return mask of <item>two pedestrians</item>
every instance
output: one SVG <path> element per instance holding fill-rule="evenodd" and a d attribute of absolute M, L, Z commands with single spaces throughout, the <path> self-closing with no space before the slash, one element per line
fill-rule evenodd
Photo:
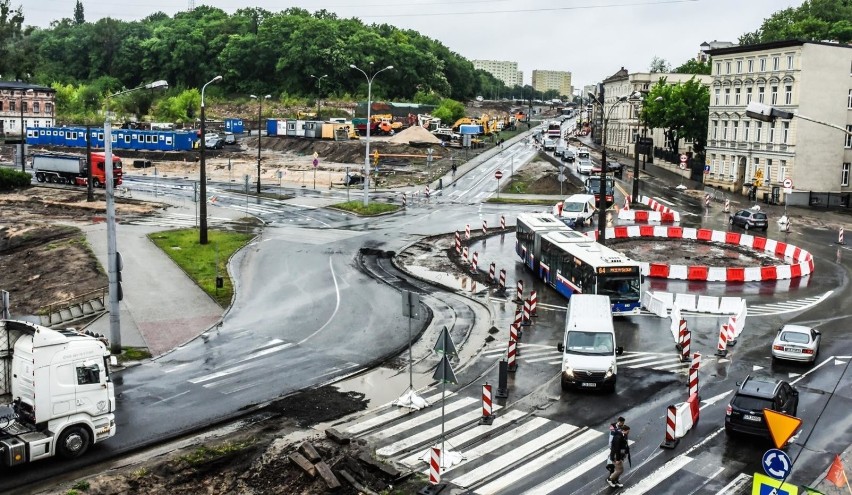
<path fill-rule="evenodd" d="M 610 459 L 614 466 L 613 472 L 607 477 L 606 481 L 609 486 L 615 488 L 622 488 L 623 486 L 619 480 L 624 471 L 623 463 L 625 459 L 630 460 L 630 452 L 627 438 L 630 430 L 630 426 L 624 425 L 612 435 L 612 441 L 610 449 Z"/>
<path fill-rule="evenodd" d="M 619 416 L 616 421 L 610 424 L 609 430 L 608 443 L 608 447 L 611 449 L 614 436 L 617 432 L 620 432 L 624 425 L 626 421 L 624 417 Z M 614 465 L 610 459 L 610 454 L 611 453 L 607 452 L 606 467 L 610 474 L 614 471 Z"/>

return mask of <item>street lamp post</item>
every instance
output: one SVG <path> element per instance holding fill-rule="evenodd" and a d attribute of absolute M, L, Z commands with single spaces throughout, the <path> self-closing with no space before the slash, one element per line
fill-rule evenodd
<path fill-rule="evenodd" d="M 21 161 L 22 172 L 25 172 L 25 160 L 26 138 L 26 133 L 24 121 L 24 95 L 28 93 L 33 93 L 33 89 L 21 89 L 20 106 L 20 115 L 21 137 L 20 152 L 19 156 Z"/>
<path fill-rule="evenodd" d="M 598 208 L 599 212 L 598 225 L 598 242 L 605 245 L 606 213 L 606 181 L 607 159 L 607 150 L 606 146 L 607 138 L 607 125 L 612 112 L 619 104 L 627 100 L 626 96 L 619 97 L 606 113 L 603 104 L 594 95 L 590 93 L 589 98 L 599 105 L 604 116 L 602 132 L 601 170 L 599 186 L 599 201 Z"/>
<path fill-rule="evenodd" d="M 109 104 L 110 98 L 136 91 L 142 89 L 168 89 L 168 83 L 164 80 L 159 80 L 142 86 L 110 95 L 105 98 L 104 147 L 105 191 L 107 234 L 107 260 L 109 303 L 110 349 L 113 354 L 121 354 L 120 313 L 119 303 L 122 298 L 118 275 L 121 261 L 118 254 L 116 238 L 113 161 L 111 139 L 111 122 L 109 112 Z"/>
<path fill-rule="evenodd" d="M 317 107 L 316 120 L 320 121 L 320 98 L 321 82 L 323 78 L 328 77 L 327 73 L 318 77 L 312 74 L 309 76 L 317 80 Z"/>
<path fill-rule="evenodd" d="M 206 120 L 204 96 L 205 90 L 208 85 L 222 80 L 222 75 L 218 75 L 202 86 L 201 94 L 200 111 L 201 124 L 200 129 L 201 133 L 201 137 L 199 145 L 200 161 L 200 194 L 198 200 L 200 203 L 200 213 L 199 217 L 200 233 L 199 243 L 203 245 L 208 243 L 207 207 L 206 200 L 206 163 L 205 159 L 206 141 Z"/>
<path fill-rule="evenodd" d="M 363 204 L 366 208 L 369 204 L 369 176 L 370 166 L 369 162 L 370 148 L 371 107 L 371 86 L 374 79 L 378 74 L 386 70 L 394 69 L 392 65 L 386 67 L 377 71 L 371 76 L 367 75 L 367 73 L 353 64 L 350 64 L 350 68 L 355 69 L 362 73 L 367 80 L 368 86 L 367 114 L 366 135 L 366 147 L 364 165 L 364 195 Z"/>
<path fill-rule="evenodd" d="M 258 120 L 258 140 L 257 163 L 257 180 L 256 191 L 259 196 L 261 190 L 261 142 L 262 130 L 261 126 L 262 112 L 262 104 L 264 99 L 270 99 L 271 95 L 268 94 L 262 97 L 262 98 L 253 94 L 249 96 L 253 99 L 257 99 L 259 103 Z"/>

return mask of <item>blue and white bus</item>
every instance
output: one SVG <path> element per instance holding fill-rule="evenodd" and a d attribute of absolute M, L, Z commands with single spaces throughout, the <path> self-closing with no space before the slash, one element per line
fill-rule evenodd
<path fill-rule="evenodd" d="M 516 240 L 515 249 L 516 253 L 526 265 L 534 272 L 538 272 L 538 258 L 540 253 L 541 237 L 548 232 L 559 231 L 572 231 L 561 219 L 550 213 L 522 213 L 518 215 L 516 222 Z"/>
<path fill-rule="evenodd" d="M 609 248 L 589 238 L 581 239 L 563 232 L 551 232 L 544 235 L 541 240 L 538 275 L 549 285 L 569 300 L 574 293 L 594 294 L 610 296 L 613 314 L 639 314 L 641 293 L 641 271 L 640 264 Z"/>

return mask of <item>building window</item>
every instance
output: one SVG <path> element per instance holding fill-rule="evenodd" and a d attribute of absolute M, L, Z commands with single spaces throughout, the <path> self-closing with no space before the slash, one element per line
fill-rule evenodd
<path fill-rule="evenodd" d="M 763 87 L 758 87 L 758 102 L 760 103 L 764 103 L 764 96 L 765 88 Z"/>
<path fill-rule="evenodd" d="M 847 107 L 848 109 L 852 109 L 852 89 L 849 89 L 849 91 L 847 101 Z M 2 102 L 0 102 L 0 111 L 2 111 Z"/>
<path fill-rule="evenodd" d="M 754 60 L 753 59 L 749 59 L 748 61 L 747 59 L 747 73 L 752 73 L 753 71 L 753 64 Z"/>
<path fill-rule="evenodd" d="M 38 102 L 34 102 L 33 105 L 33 113 L 36 114 L 40 113 L 40 105 Z"/>
<path fill-rule="evenodd" d="M 718 165 L 717 161 L 716 156 L 715 154 L 711 154 L 712 171 L 714 174 L 718 172 Z"/>
<path fill-rule="evenodd" d="M 753 161 L 753 167 L 751 171 L 751 176 L 754 176 L 757 170 L 759 169 L 760 159 L 756 157 Z"/>
<path fill-rule="evenodd" d="M 715 89 L 715 101 L 714 105 L 718 106 L 720 102 L 720 89 L 716 88 L 718 89 Z"/>
<path fill-rule="evenodd" d="M 750 122 L 745 120 L 744 125 L 744 132 L 743 141 L 747 141 L 749 140 Z"/>
<path fill-rule="evenodd" d="M 739 122 L 735 121 L 733 122 L 732 123 L 732 139 L 733 141 L 737 141 L 738 137 L 738 126 Z"/>
<path fill-rule="evenodd" d="M 847 125 L 846 127 L 847 133 L 845 143 L 845 147 L 848 148 L 852 148 L 852 125 Z"/>
<path fill-rule="evenodd" d="M 761 142 L 762 134 L 762 129 L 763 123 L 761 122 L 757 122 L 756 125 L 755 142 Z"/>
<path fill-rule="evenodd" d="M 787 85 L 786 87 L 785 85 L 785 104 L 787 105 L 791 105 L 792 103 L 792 87 L 791 85 Z"/>
<path fill-rule="evenodd" d="M 773 71 L 778 71 L 780 67 L 780 58 L 776 56 L 777 57 L 773 57 Z"/>
<path fill-rule="evenodd" d="M 725 93 L 725 105 L 730 105 L 730 88 L 726 88 Z"/>
<path fill-rule="evenodd" d="M 721 75 L 721 64 L 722 63 L 718 62 L 716 64 L 716 73 L 717 75 Z"/>
<path fill-rule="evenodd" d="M 775 132 L 775 126 L 774 122 L 770 122 L 772 123 L 769 123 L 769 130 L 768 143 L 771 143 L 770 144 L 775 142 L 774 136 Z"/>
<path fill-rule="evenodd" d="M 739 105 L 740 103 L 740 97 L 741 89 L 739 88 L 735 88 L 735 93 L 734 91 L 735 97 L 735 105 Z"/>
<path fill-rule="evenodd" d="M 765 176 L 765 180 L 766 184 L 768 184 L 772 182 L 772 159 L 767 159 L 766 162 Z"/>
<path fill-rule="evenodd" d="M 782 143 L 787 145 L 789 136 L 790 122 L 783 122 L 782 127 L 783 125 L 782 132 Z"/>
<path fill-rule="evenodd" d="M 765 72 L 766 70 L 766 65 L 767 59 L 764 57 L 759 59 L 759 71 L 761 72 Z"/>
<path fill-rule="evenodd" d="M 849 186 L 850 165 L 851 167 L 852 165 L 849 162 L 843 163 L 841 173 L 841 186 Z"/>
<path fill-rule="evenodd" d="M 752 88 L 747 88 L 746 91 L 746 104 L 750 103 L 752 100 Z"/>
<path fill-rule="evenodd" d="M 12 112 L 16 111 L 16 102 L 14 101 L 10 101 L 9 104 L 9 111 Z"/>
<path fill-rule="evenodd" d="M 45 103 L 45 113 L 50 114 L 52 114 L 53 109 L 53 105 L 50 103 Z"/>
<path fill-rule="evenodd" d="M 793 55 L 787 55 L 787 69 L 789 70 L 793 70 L 793 62 L 794 58 Z"/>
<path fill-rule="evenodd" d="M 772 86 L 771 89 L 771 105 L 776 105 L 777 103 L 778 86 Z"/>
<path fill-rule="evenodd" d="M 780 182 L 787 178 L 787 173 L 786 160 L 780 160 L 779 177 L 779 182 Z"/>
<path fill-rule="evenodd" d="M 731 72 L 731 62 L 729 61 L 727 62 L 726 63 L 726 74 L 730 74 Z"/>
<path fill-rule="evenodd" d="M 24 101 L 22 101 L 21 104 L 22 113 L 24 113 L 28 112 L 28 102 Z"/>
<path fill-rule="evenodd" d="M 717 139 L 718 123 L 717 119 L 713 121 L 712 139 Z"/>
<path fill-rule="evenodd" d="M 740 60 L 739 59 L 736 63 L 736 72 L 737 74 L 741 74 L 742 72 L 742 61 Z"/>
<path fill-rule="evenodd" d="M 728 132 L 728 122 L 729 121 L 726 120 L 722 121 L 722 140 L 727 140 Z"/>

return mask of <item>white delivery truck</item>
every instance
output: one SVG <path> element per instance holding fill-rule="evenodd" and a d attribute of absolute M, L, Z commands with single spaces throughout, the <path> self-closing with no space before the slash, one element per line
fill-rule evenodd
<path fill-rule="evenodd" d="M 557 344 L 557 349 L 563 353 L 561 383 L 563 391 L 571 388 L 615 390 L 617 374 L 616 356 L 622 354 L 623 349 L 616 346 L 616 341 L 611 310 L 611 303 L 608 296 L 587 294 L 574 294 L 570 299 L 563 342 Z"/>
<path fill-rule="evenodd" d="M 0 461 L 4 466 L 13 466 L 58 455 L 67 458 L 75 458 L 84 454 L 90 446 L 114 436 L 116 431 L 114 386 L 109 375 L 110 355 L 106 339 L 101 336 L 71 329 L 55 330 L 24 321 L 0 320 L 0 395 L 11 400 L 0 405 Z"/>
<path fill-rule="evenodd" d="M 560 206 L 558 203 L 554 214 L 560 217 L 565 224 L 572 228 L 579 227 L 592 223 L 592 218 L 596 211 L 595 195 L 583 194 L 574 194 L 565 199 Z"/>

